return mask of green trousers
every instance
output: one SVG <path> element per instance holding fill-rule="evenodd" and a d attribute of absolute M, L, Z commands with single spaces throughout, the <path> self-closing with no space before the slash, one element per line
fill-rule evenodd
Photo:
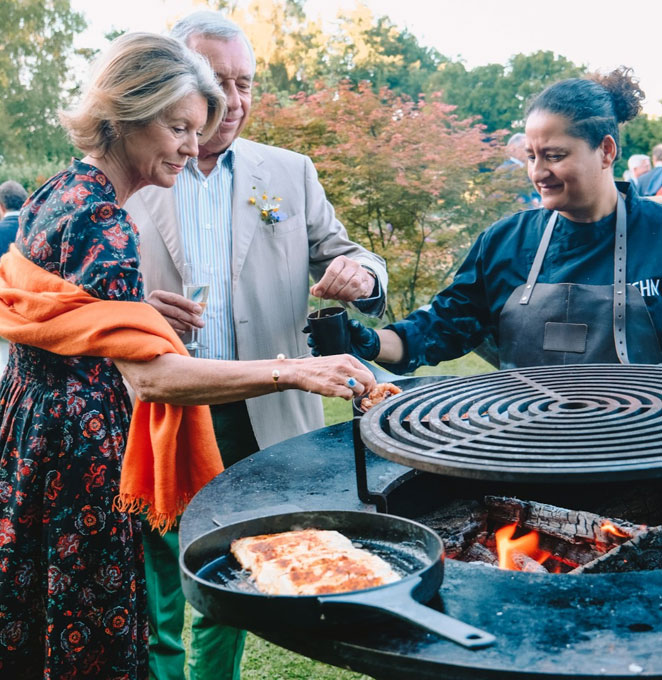
<path fill-rule="evenodd" d="M 181 588 L 178 562 L 179 550 L 177 530 L 169 531 L 163 537 L 144 522 L 143 533 L 150 631 L 149 644 L 149 663 L 151 677 L 157 680 L 184 680 L 185 651 L 182 639 L 185 600 Z M 241 659 L 246 635 L 245 631 L 217 624 L 194 610 L 189 658 L 189 680 L 239 680 Z M 258 450 L 244 402 L 212 407 L 212 419 L 217 440 L 226 467 Z"/>

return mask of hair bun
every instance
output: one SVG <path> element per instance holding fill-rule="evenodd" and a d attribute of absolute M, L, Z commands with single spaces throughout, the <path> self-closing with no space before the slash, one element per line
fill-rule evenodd
<path fill-rule="evenodd" d="M 645 94 L 639 86 L 639 82 L 631 68 L 622 66 L 605 75 L 595 75 L 592 79 L 604 87 L 611 95 L 616 118 L 619 124 L 632 119 L 642 110 L 642 102 L 645 98 Z"/>

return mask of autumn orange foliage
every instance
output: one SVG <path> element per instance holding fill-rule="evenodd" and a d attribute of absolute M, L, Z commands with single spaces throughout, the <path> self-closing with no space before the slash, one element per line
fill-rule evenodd
<path fill-rule="evenodd" d="M 479 232 L 496 219 L 515 210 L 513 177 L 491 172 L 504 158 L 502 134 L 488 134 L 475 119 L 460 120 L 439 93 L 414 102 L 385 88 L 376 93 L 367 82 L 355 87 L 347 83 L 332 87 L 320 83 L 312 94 L 300 93 L 283 104 L 274 94 L 264 94 L 254 107 L 248 136 L 262 142 L 283 146 L 312 156 L 328 196 L 351 237 L 387 259 L 390 280 L 388 317 L 398 319 L 427 301 L 446 283 Z"/>

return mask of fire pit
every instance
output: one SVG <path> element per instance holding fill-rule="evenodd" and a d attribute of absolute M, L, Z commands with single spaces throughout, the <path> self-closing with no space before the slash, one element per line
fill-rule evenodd
<path fill-rule="evenodd" d="M 497 641 L 490 649 L 468 650 L 406 624 L 383 620 L 328 633 L 280 631 L 261 634 L 269 640 L 315 659 L 360 671 L 381 680 L 409 678 L 442 680 L 506 678 L 520 680 L 662 677 L 662 569 L 624 573 L 557 574 L 508 571 L 485 565 L 448 559 L 440 595 L 431 604 L 449 615 L 496 635 Z M 182 547 L 218 525 L 245 518 L 298 510 L 370 509 L 357 497 L 351 423 L 344 423 L 283 442 L 239 463 L 217 477 L 196 496 L 185 511 L 180 530 Z M 367 481 L 379 492 L 391 487 L 390 512 L 408 517 L 422 517 L 454 499 L 481 499 L 490 495 L 550 504 L 567 509 L 599 510 L 603 501 L 623 497 L 635 485 L 639 496 L 654 500 L 659 496 L 657 479 L 635 482 L 601 476 L 584 485 L 586 478 L 572 475 L 575 484 L 560 483 L 557 478 L 534 484 L 526 474 L 498 482 L 481 477 L 465 479 L 455 476 L 453 465 L 443 474 L 411 474 L 411 462 L 406 467 L 373 454 L 370 448 L 365 453 Z M 621 388 L 644 404 L 643 408 L 624 407 L 639 413 L 633 420 L 645 420 L 654 411 L 655 389 L 651 378 L 646 387 L 626 380 Z M 651 457 L 639 449 L 640 474 L 656 476 Z M 647 508 L 629 518 L 619 513 L 613 517 L 649 523 Z M 618 399 L 607 394 L 607 383 L 596 389 L 596 399 Z M 421 457 L 439 456 L 435 443 Z M 636 441 L 640 435 L 638 426 L 626 438 Z M 657 384 L 662 385 L 656 367 L 643 367 L 658 377 Z M 473 420 L 484 421 L 479 405 Z M 588 406 L 566 409 L 574 415 Z M 459 426 L 468 419 L 458 413 Z M 598 427 L 593 432 L 602 447 Z M 404 443 L 395 439 L 394 450 Z"/>

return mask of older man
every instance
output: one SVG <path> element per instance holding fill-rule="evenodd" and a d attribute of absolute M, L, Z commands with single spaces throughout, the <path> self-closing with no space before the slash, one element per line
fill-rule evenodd
<path fill-rule="evenodd" d="M 646 154 L 634 154 L 628 158 L 628 179 L 637 189 L 640 194 L 640 177 L 652 169 L 650 159 Z"/>
<path fill-rule="evenodd" d="M 653 168 L 648 171 L 639 177 L 638 182 L 638 188 L 640 195 L 655 199 L 662 203 L 662 144 L 658 144 L 652 149 Z"/>
<path fill-rule="evenodd" d="M 309 350 L 302 330 L 306 324 L 309 292 L 318 297 L 349 302 L 365 313 L 383 314 L 387 280 L 383 261 L 351 241 L 326 198 L 312 163 L 306 156 L 239 138 L 250 113 L 255 60 L 251 46 L 239 28 L 216 12 L 195 12 L 175 25 L 171 34 L 208 58 L 227 96 L 227 113 L 215 136 L 200 149 L 199 158 L 188 162 L 172 191 L 149 187 L 135 195 L 125 206 L 141 232 L 143 272 L 150 300 L 182 334 L 194 326 L 202 326 L 198 340 L 207 347 L 205 357 L 228 359 L 254 359 L 305 355 Z M 259 449 L 323 425 L 323 411 L 319 397 L 292 390 L 211 409 L 215 430 L 226 467 Z M 176 539 L 148 532 L 145 539 L 151 624 L 150 667 L 157 680 L 182 680 L 184 654 L 180 638 L 183 616 L 183 600 L 179 586 Z M 192 680 L 238 678 L 244 633 L 194 616 L 189 676 Z M 204 325 L 199 320 L 200 308 L 181 297 L 183 264 L 212 264 L 213 274 Z M 309 290 L 310 275 L 318 282 Z"/>

